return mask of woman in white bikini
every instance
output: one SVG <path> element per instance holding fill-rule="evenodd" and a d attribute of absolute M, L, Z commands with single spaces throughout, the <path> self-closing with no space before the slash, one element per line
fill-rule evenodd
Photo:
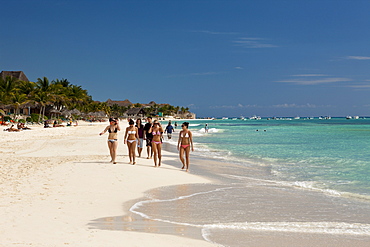
<path fill-rule="evenodd" d="M 192 134 L 190 130 L 188 130 L 189 123 L 188 122 L 184 122 L 181 127 L 182 127 L 182 131 L 180 131 L 178 140 L 178 144 L 177 149 L 178 147 L 180 159 L 183 165 L 182 168 L 183 170 L 186 166 L 186 172 L 190 171 L 189 170 L 189 160 L 190 150 L 194 151 L 192 136 Z M 185 153 L 185 157 L 184 159 L 184 155 Z"/>
<path fill-rule="evenodd" d="M 152 142 L 152 148 L 153 152 L 155 168 L 161 166 L 161 156 L 162 140 L 162 136 L 164 131 L 158 121 L 155 121 L 153 125 L 154 126 L 150 128 L 149 133 L 152 133 L 153 137 Z M 157 166 L 157 157 L 159 161 L 158 164 Z"/>
<path fill-rule="evenodd" d="M 120 128 L 118 122 L 112 118 L 109 119 L 110 125 L 105 128 L 104 131 L 99 134 L 99 135 L 103 135 L 104 133 L 108 131 L 109 135 L 108 136 L 108 146 L 110 151 L 111 161 L 114 164 L 116 164 L 116 153 L 118 145 L 118 131 L 120 131 Z"/>
<path fill-rule="evenodd" d="M 130 164 L 136 165 L 135 158 L 136 154 L 135 153 L 136 147 L 138 143 L 140 146 L 140 141 L 138 133 L 138 128 L 134 126 L 134 122 L 135 121 L 131 120 L 129 122 L 129 127 L 126 128 L 125 137 L 124 136 L 124 141 L 125 145 L 127 143 L 130 162 Z"/>

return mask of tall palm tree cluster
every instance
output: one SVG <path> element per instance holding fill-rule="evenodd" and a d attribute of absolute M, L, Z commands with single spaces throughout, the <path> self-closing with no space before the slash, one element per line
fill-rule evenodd
<path fill-rule="evenodd" d="M 123 116 L 129 108 L 138 107 L 144 107 L 139 103 L 124 107 L 116 105 L 108 106 L 106 102 L 93 101 L 91 96 L 81 86 L 73 85 L 66 79 L 58 79 L 50 81 L 47 77 L 38 78 L 36 82 L 23 81 L 7 75 L 4 79 L 0 77 L 0 116 L 5 114 L 1 108 L 5 107 L 14 109 L 15 114 L 19 116 L 20 109 L 31 106 L 35 108 L 39 109 L 39 122 L 44 119 L 46 107 L 52 106 L 56 112 L 61 112 L 67 110 L 71 111 L 73 110 L 93 116 L 96 112 L 104 113 L 104 115 L 118 117 Z M 159 105 L 155 104 L 146 109 L 147 115 L 156 115 L 161 112 L 165 115 L 172 115 L 180 113 L 185 113 L 189 112 L 189 108 L 187 108 L 165 104 Z"/>
<path fill-rule="evenodd" d="M 0 78 L 0 106 L 9 106 L 15 109 L 15 114 L 19 114 L 20 107 L 27 105 L 37 106 L 40 110 L 40 114 L 43 118 L 45 114 L 45 110 L 47 106 L 53 106 L 55 109 L 60 111 L 66 109 L 76 109 L 84 112 L 89 110 L 89 105 L 93 102 L 91 97 L 86 90 L 82 89 L 82 86 L 73 85 L 67 79 L 49 81 L 47 77 L 38 78 L 36 82 L 22 81 L 8 75 L 5 79 Z"/>

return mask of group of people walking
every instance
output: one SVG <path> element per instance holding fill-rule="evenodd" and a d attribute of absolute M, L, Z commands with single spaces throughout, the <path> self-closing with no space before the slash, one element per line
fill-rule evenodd
<path fill-rule="evenodd" d="M 175 132 L 170 121 L 167 127 L 164 130 L 158 120 L 153 121 L 151 117 L 148 117 L 145 125 L 143 124 L 141 118 L 137 119 L 135 124 L 134 120 L 129 119 L 129 125 L 126 129 L 124 136 L 124 143 L 127 144 L 130 164 L 135 165 L 136 163 L 136 149 L 138 153 L 138 157 L 141 157 L 144 146 L 144 140 L 146 145 L 147 159 L 153 158 L 155 167 L 161 167 L 162 153 L 163 134 L 167 132 L 168 139 L 172 139 L 172 133 Z M 191 131 L 187 128 L 190 126 L 188 122 L 184 122 L 181 126 L 177 146 L 179 152 L 179 156 L 182 163 L 182 168 L 189 172 L 189 161 L 190 151 L 194 151 Z M 111 163 L 116 164 L 118 141 L 118 131 L 120 131 L 119 120 L 111 118 L 109 120 L 109 125 L 98 135 L 102 135 L 108 131 L 108 146 L 110 151 Z"/>

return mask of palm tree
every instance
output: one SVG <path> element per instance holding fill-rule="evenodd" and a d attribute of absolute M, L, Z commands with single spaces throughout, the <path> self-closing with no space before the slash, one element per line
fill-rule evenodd
<path fill-rule="evenodd" d="M 58 97 L 58 92 L 61 88 L 59 86 L 49 82 L 48 78 L 46 77 L 41 78 L 43 79 L 39 78 L 37 79 L 36 86 L 35 101 L 39 103 L 41 106 L 40 110 L 39 123 L 42 117 L 43 120 L 45 115 L 46 106 L 51 104 L 54 105 L 55 100 L 61 100 L 61 97 Z"/>
<path fill-rule="evenodd" d="M 5 104 L 10 103 L 11 99 L 11 98 L 15 93 L 18 80 L 16 78 L 8 76 L 7 75 L 5 79 L 0 78 L 0 90 L 2 93 L 2 100 L 3 104 Z"/>
<path fill-rule="evenodd" d="M 42 121 L 41 120 L 41 118 L 44 119 L 45 112 L 46 106 L 46 105 L 51 102 L 49 100 L 50 98 L 47 92 L 40 91 L 37 91 L 36 95 L 35 93 L 35 101 L 39 103 L 41 107 L 40 106 L 40 110 L 38 122 Z"/>
<path fill-rule="evenodd" d="M 29 82 L 24 81 L 20 81 L 20 83 L 18 87 L 19 93 L 27 95 L 30 99 L 34 95 L 36 86 L 37 85 L 33 82 L 27 81 Z"/>
<path fill-rule="evenodd" d="M 29 102 L 29 100 L 26 94 L 16 93 L 14 94 L 13 95 L 11 99 L 12 103 L 12 104 L 15 108 L 15 113 L 16 115 L 20 113 L 19 112 L 20 105 L 24 104 Z"/>

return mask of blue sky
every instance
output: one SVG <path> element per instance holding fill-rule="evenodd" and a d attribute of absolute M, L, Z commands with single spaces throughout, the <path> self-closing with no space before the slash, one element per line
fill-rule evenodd
<path fill-rule="evenodd" d="M 45 0 L 21 1 L 14 0 L 1 2 L 2 12 L 0 19 L 3 29 L 0 35 L 0 70 L 23 70 L 31 81 L 35 81 L 40 77 L 47 76 L 50 80 L 64 78 L 87 89 L 95 100 L 104 101 L 108 99 L 147 103 L 153 100 L 157 102 L 190 107 L 199 116 L 249 116 L 253 115 L 270 116 L 316 116 L 323 115 L 340 116 L 351 115 L 370 116 L 370 1 L 358 0 L 239 0 L 220 1 L 216 0 L 120 1 Z"/>

